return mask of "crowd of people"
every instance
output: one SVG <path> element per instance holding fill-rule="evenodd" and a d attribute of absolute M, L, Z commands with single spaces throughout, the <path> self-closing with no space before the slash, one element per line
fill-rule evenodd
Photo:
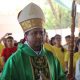
<path fill-rule="evenodd" d="M 70 50 L 69 45 L 70 47 L 70 42 L 71 38 L 70 35 L 65 36 L 65 38 L 66 44 L 62 45 L 62 42 L 61 35 L 57 34 L 49 40 L 48 35 L 48 34 L 49 33 L 45 32 L 44 42 L 44 46 L 45 48 L 53 53 L 53 55 L 55 55 L 58 59 L 59 60 L 62 67 L 66 74 L 66 72 L 67 72 L 66 76 L 68 74 L 69 70 L 69 62 L 70 58 L 69 60 L 70 56 L 70 53 L 69 48 Z M 21 39 L 20 42 L 18 42 L 15 40 L 14 39 L 9 33 L 6 33 L 5 36 L 3 36 L 0 40 L 0 72 L 2 72 L 4 65 L 9 57 L 17 51 L 18 44 L 23 44 L 27 41 L 25 39 Z M 74 62 L 73 60 L 74 73 L 75 75 L 76 64 L 78 60 L 79 58 L 80 60 L 80 38 L 79 37 L 75 37 L 74 42 L 74 54 L 73 58 Z"/>
<path fill-rule="evenodd" d="M 3 80 L 67 80 L 67 76 L 69 72 L 69 70 L 70 64 L 69 66 L 70 58 L 70 48 L 71 36 L 69 35 L 65 36 L 66 45 L 62 45 L 62 38 L 60 34 L 57 34 L 54 36 L 49 40 L 48 37 L 48 32 L 47 34 L 46 29 L 43 28 L 44 19 L 44 15 L 40 7 L 33 3 L 31 3 L 23 9 L 18 15 L 18 20 L 24 32 L 24 39 L 21 39 L 20 42 L 18 42 L 12 37 L 11 33 L 6 33 L 0 40 L 0 67 L 1 77 L 0 79 Z M 77 62 L 80 58 L 80 38 L 78 37 L 74 37 L 74 49 L 73 59 L 74 75 L 76 79 L 76 80 L 80 80 L 79 76 L 80 74 L 78 71 L 78 74 L 77 75 Z M 79 71 L 79 68 L 78 70 Z"/>

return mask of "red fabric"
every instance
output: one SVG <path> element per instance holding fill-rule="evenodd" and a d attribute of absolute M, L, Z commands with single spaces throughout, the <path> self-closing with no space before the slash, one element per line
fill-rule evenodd
<path fill-rule="evenodd" d="M 25 37 L 22 41 L 23 45 L 26 40 L 25 39 Z"/>
<path fill-rule="evenodd" d="M 17 50 L 17 47 L 12 47 L 14 48 L 4 48 L 1 55 L 2 56 L 4 57 L 6 63 L 7 60 L 12 54 L 13 53 Z"/>

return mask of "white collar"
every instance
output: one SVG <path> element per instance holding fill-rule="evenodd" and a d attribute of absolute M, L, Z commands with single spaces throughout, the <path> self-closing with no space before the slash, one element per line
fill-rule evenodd
<path fill-rule="evenodd" d="M 24 44 L 27 44 L 29 48 L 33 50 L 35 53 L 35 54 L 40 55 L 42 50 L 42 49 L 39 51 L 35 51 L 32 49 L 27 41 L 26 40 Z"/>

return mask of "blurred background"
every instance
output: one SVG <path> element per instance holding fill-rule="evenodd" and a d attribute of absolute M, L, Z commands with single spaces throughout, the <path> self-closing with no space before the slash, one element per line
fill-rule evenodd
<path fill-rule="evenodd" d="M 70 34 L 71 30 L 70 31 L 71 23 L 71 12 L 72 0 L 0 0 L 0 38 L 6 33 L 12 33 L 12 35 L 14 38 L 14 39 L 18 41 L 23 38 L 24 34 L 22 29 L 17 20 L 17 16 L 18 12 L 22 9 L 28 4 L 31 2 L 33 2 L 40 6 L 42 9 L 45 15 L 45 18 L 46 22 L 44 26 L 47 30 L 49 37 L 50 38 L 56 34 L 61 34 L 64 42 L 64 38 L 65 36 Z M 75 34 L 77 37 L 80 30 L 80 6 L 78 3 L 77 6 L 77 10 L 76 25 Z"/>

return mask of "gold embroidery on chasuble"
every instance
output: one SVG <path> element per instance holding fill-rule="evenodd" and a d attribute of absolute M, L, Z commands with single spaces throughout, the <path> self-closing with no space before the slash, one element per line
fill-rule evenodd
<path fill-rule="evenodd" d="M 49 67 L 48 64 L 47 60 L 45 56 L 39 56 L 41 57 L 37 56 L 39 57 L 30 57 L 32 68 L 33 70 L 34 80 L 51 80 L 50 77 Z"/>

